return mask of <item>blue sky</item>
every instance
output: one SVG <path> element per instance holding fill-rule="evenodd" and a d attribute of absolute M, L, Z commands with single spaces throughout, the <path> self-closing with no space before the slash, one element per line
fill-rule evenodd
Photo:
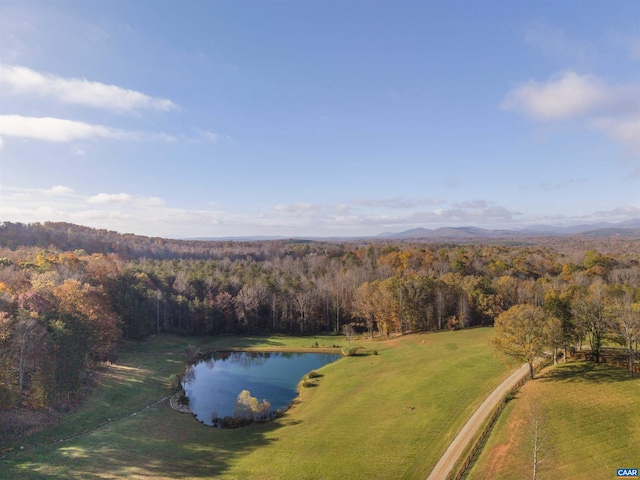
<path fill-rule="evenodd" d="M 569 225 L 640 218 L 640 5 L 636 0 L 537 2 L 493 1 L 124 1 L 1 1 L 0 8 L 0 220 L 17 222 L 62 221 L 146 235 L 176 237 L 259 235 L 369 235 L 418 227 L 475 226 L 486 228 L 518 228 L 533 224 Z"/>

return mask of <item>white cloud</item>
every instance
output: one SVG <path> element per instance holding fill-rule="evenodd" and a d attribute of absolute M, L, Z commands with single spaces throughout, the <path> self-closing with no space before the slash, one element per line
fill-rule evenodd
<path fill-rule="evenodd" d="M 56 196 L 63 195 L 71 195 L 75 193 L 75 191 L 71 188 L 66 186 L 58 185 L 52 187 L 49 189 L 40 190 L 46 195 L 52 195 Z"/>
<path fill-rule="evenodd" d="M 439 227 L 445 225 L 460 225 L 477 224 L 491 227 L 513 221 L 520 213 L 484 200 L 476 200 L 454 204 L 451 208 L 423 208 L 428 204 L 433 207 L 436 203 L 432 201 L 404 199 L 401 203 L 395 200 L 366 200 L 358 199 L 350 203 L 324 204 L 298 203 L 274 206 L 273 211 L 284 223 L 295 225 L 312 225 L 335 229 L 344 227 L 355 228 L 364 226 L 381 229 L 397 226 L 408 228 L 423 226 Z M 394 214 L 388 214 L 388 208 L 410 211 Z M 378 212 L 370 213 L 372 208 L 376 208 Z M 446 203 L 438 200 L 437 204 Z"/>
<path fill-rule="evenodd" d="M 559 226 L 568 226 L 592 223 L 593 222 L 607 222 L 616 223 L 631 220 L 637 220 L 640 216 L 640 206 L 627 205 L 605 210 L 600 210 L 572 216 L 563 214 L 545 214 L 529 215 L 527 221 L 531 223 L 546 223 Z"/>
<path fill-rule="evenodd" d="M 438 205 L 444 202 L 437 198 L 423 199 L 390 198 L 386 199 L 356 199 L 352 201 L 353 204 L 363 206 L 375 208 L 410 209 L 426 205 Z"/>
<path fill-rule="evenodd" d="M 623 119 L 609 117 L 597 118 L 592 121 L 594 127 L 602 131 L 608 136 L 618 143 L 625 145 L 635 151 L 640 152 L 640 116 L 637 118 L 621 118 Z"/>
<path fill-rule="evenodd" d="M 622 221 L 632 219 L 636 219 L 640 217 L 640 208 L 636 206 L 628 205 L 629 206 L 619 207 L 609 210 L 598 211 L 593 213 L 593 216 L 600 218 L 606 219 L 610 221 Z"/>
<path fill-rule="evenodd" d="M 507 94 L 500 107 L 506 110 L 513 111 L 542 120 L 560 120 L 582 116 L 603 109 L 615 101 L 616 96 L 614 90 L 607 86 L 605 82 L 593 75 L 580 75 L 574 72 L 565 72 L 553 76 L 548 82 L 544 83 L 529 81 L 516 88 Z"/>
<path fill-rule="evenodd" d="M 568 121 L 581 122 L 578 126 L 598 129 L 614 141 L 635 151 L 640 151 L 640 84 L 622 85 L 610 85 L 596 75 L 581 75 L 574 72 L 565 72 L 553 75 L 548 82 L 529 81 L 508 92 L 501 104 L 501 109 L 516 112 L 539 121 Z"/>
<path fill-rule="evenodd" d="M 114 229 L 123 232 L 133 232 L 143 234 L 160 234 L 169 235 L 170 224 L 173 220 L 180 228 L 188 230 L 188 225 L 203 225 L 212 221 L 212 216 L 202 212 L 167 208 L 164 201 L 158 197 L 148 197 L 126 193 L 111 194 L 103 193 L 89 196 L 76 193 L 72 188 L 58 185 L 47 189 L 9 187 L 2 185 L 2 220 L 25 223 L 51 221 L 62 221 L 80 224 L 98 228 Z"/>
<path fill-rule="evenodd" d="M 216 143 L 220 140 L 220 135 L 213 132 L 196 129 L 196 133 L 204 140 L 212 143 Z"/>
<path fill-rule="evenodd" d="M 172 141 L 176 139 L 170 135 L 136 131 L 127 131 L 100 125 L 90 124 L 83 122 L 50 117 L 28 117 L 20 115 L 0 115 L 0 135 L 7 137 L 12 137 L 61 143 L 83 139 L 98 138 L 120 140 L 135 140 L 140 141 L 149 140 Z"/>
<path fill-rule="evenodd" d="M 134 199 L 137 204 L 141 206 L 156 207 L 161 207 L 165 205 L 164 200 L 159 197 L 137 197 Z"/>
<path fill-rule="evenodd" d="M 122 204 L 131 202 L 133 198 L 131 195 L 125 193 L 113 194 L 100 193 L 87 199 L 87 203 L 94 204 L 104 204 L 115 203 Z"/>
<path fill-rule="evenodd" d="M 300 203 L 284 205 L 280 204 L 273 207 L 274 212 L 280 215 L 296 217 L 315 217 L 322 215 L 326 212 L 326 205 L 322 204 Z"/>
<path fill-rule="evenodd" d="M 488 207 L 489 206 L 489 202 L 488 201 L 479 199 L 481 200 L 472 200 L 454 204 L 454 206 L 458 208 L 469 209 L 484 209 Z"/>
<path fill-rule="evenodd" d="M 74 78 L 66 78 L 50 74 L 44 74 L 22 66 L 0 64 L 0 85 L 5 92 L 14 95 L 26 95 L 38 97 L 49 97 L 65 103 L 87 106 L 117 112 L 132 112 L 144 110 L 168 111 L 178 107 L 168 99 L 152 97 L 141 92 L 103 83 Z"/>
<path fill-rule="evenodd" d="M 148 197 L 136 195 L 135 196 L 127 193 L 110 194 L 106 193 L 100 193 L 86 198 L 86 203 L 93 205 L 131 205 L 137 207 L 163 207 L 165 204 L 164 200 L 158 197 Z"/>
<path fill-rule="evenodd" d="M 521 212 L 484 200 L 463 202 L 443 208 L 423 208 L 416 211 L 397 211 L 392 215 L 352 203 L 298 203 L 266 207 L 258 211 L 234 211 L 223 208 L 214 210 L 197 208 L 170 208 L 160 197 L 147 197 L 130 193 L 84 195 L 76 193 L 69 187 L 57 186 L 46 189 L 29 189 L 2 186 L 2 221 L 23 222 L 63 221 L 95 227 L 155 236 L 183 237 L 269 234 L 292 235 L 362 235 L 375 234 L 391 229 L 398 231 L 418 227 L 437 228 L 443 226 L 463 226 L 472 225 L 487 228 L 512 228 L 516 225 L 544 219 L 569 225 L 594 220 L 618 221 L 638 217 L 640 213 L 638 206 L 628 206 L 571 217 L 560 215 L 541 217 Z"/>

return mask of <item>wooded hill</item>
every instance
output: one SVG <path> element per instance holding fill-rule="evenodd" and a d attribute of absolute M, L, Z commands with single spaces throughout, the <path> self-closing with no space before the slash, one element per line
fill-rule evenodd
<path fill-rule="evenodd" d="M 492 324 L 498 315 L 519 303 L 541 307 L 562 321 L 565 343 L 600 340 L 606 335 L 622 338 L 611 322 L 616 308 L 640 301 L 640 241 L 616 237 L 604 239 L 578 238 L 531 239 L 510 245 L 491 240 L 467 245 L 400 241 L 317 242 L 313 241 L 212 242 L 171 240 L 130 235 L 60 223 L 24 225 L 4 223 L 0 229 L 0 407 L 25 406 L 66 408 L 87 380 L 91 367 L 116 356 L 119 340 L 141 340 L 155 332 L 171 332 L 191 335 L 341 332 L 345 325 L 370 336 Z"/>

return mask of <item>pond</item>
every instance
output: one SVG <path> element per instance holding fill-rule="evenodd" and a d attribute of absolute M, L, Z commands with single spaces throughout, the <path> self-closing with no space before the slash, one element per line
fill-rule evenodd
<path fill-rule="evenodd" d="M 304 375 L 340 358 L 339 354 L 306 353 L 259 352 L 216 352 L 188 368 L 183 379 L 183 388 L 189 400 L 189 407 L 198 420 L 208 425 L 215 425 L 214 418 L 233 417 L 237 411 L 239 395 L 246 389 L 259 402 L 266 400 L 269 404 L 268 413 L 272 414 L 278 410 L 285 410 L 297 395 L 296 387 Z"/>

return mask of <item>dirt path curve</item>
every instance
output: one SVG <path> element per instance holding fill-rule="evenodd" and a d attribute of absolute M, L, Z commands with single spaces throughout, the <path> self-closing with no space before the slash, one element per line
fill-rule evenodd
<path fill-rule="evenodd" d="M 496 388 L 485 400 L 469 419 L 449 446 L 427 478 L 427 480 L 443 480 L 447 479 L 456 463 L 465 449 L 485 420 L 499 403 L 503 400 L 507 393 L 525 377 L 529 375 L 529 364 L 525 364 L 513 373 Z"/>

